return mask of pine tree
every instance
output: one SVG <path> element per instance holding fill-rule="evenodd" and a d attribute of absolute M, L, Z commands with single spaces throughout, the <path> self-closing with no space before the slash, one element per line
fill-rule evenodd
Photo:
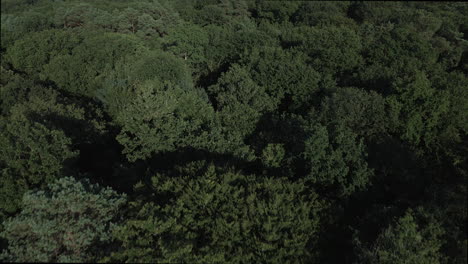
<path fill-rule="evenodd" d="M 109 188 L 104 189 L 85 180 L 78 181 L 71 177 L 64 177 L 51 184 L 45 189 L 26 193 L 23 198 L 23 208 L 19 214 L 6 220 L 4 224 L 4 229 L 0 236 L 8 241 L 8 248 L 0 255 L 3 260 L 15 262 L 95 262 L 106 253 L 106 247 L 110 242 L 110 234 L 113 223 L 120 209 L 126 201 L 125 195 L 121 195 Z"/>
<path fill-rule="evenodd" d="M 302 182 L 291 182 L 284 178 L 260 177 L 228 171 L 223 171 L 211 165 L 204 169 L 192 170 L 188 165 L 184 173 L 172 176 L 159 174 L 153 177 L 151 186 L 141 184 L 136 186 L 141 193 L 151 194 L 151 198 L 145 195 L 140 201 L 136 201 L 134 209 L 137 213 L 115 232 L 116 238 L 123 243 L 121 250 L 113 254 L 109 261 L 180 262 L 227 262 L 234 263 L 255 262 L 270 262 L 277 263 L 305 261 L 310 258 L 309 243 L 313 243 L 318 226 L 318 213 L 321 209 L 321 203 L 315 193 L 305 190 Z"/>

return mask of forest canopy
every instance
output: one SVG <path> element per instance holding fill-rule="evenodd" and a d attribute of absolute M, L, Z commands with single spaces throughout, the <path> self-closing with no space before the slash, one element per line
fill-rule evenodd
<path fill-rule="evenodd" d="M 1 0 L 0 89 L 0 258 L 4 262 L 273 263 L 300 263 L 467 264 L 468 95 L 468 4 L 460 2 L 417 2 L 206 0 Z"/>

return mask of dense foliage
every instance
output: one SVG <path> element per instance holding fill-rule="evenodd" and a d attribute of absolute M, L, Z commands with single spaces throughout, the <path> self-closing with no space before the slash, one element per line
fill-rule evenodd
<path fill-rule="evenodd" d="M 0 85 L 0 257 L 2 261 L 27 262 L 328 263 L 360 263 L 463 264 L 467 262 L 468 96 L 468 4 L 457 2 L 268 1 L 220 0 L 1 0 Z"/>

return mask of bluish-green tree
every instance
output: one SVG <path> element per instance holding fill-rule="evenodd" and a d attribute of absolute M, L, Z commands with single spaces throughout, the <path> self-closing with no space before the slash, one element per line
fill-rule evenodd
<path fill-rule="evenodd" d="M 94 262 L 107 253 L 107 247 L 111 241 L 111 232 L 113 225 L 118 218 L 119 211 L 126 201 L 125 195 L 119 194 L 109 188 L 102 188 L 97 185 L 91 184 L 87 180 L 78 181 L 71 177 L 64 177 L 59 180 L 48 185 L 46 189 L 26 193 L 23 198 L 23 208 L 19 214 L 6 220 L 3 224 L 4 228 L 0 235 L 8 241 L 8 248 L 4 250 L 0 256 L 3 260 L 11 262 Z"/>

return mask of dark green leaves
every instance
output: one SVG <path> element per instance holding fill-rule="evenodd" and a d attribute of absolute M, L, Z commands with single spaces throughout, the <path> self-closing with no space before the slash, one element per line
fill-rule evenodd
<path fill-rule="evenodd" d="M 466 263 L 466 203 L 468 108 L 467 57 L 467 5 L 462 3 L 389 2 L 381 3 L 363 2 L 192 0 L 1 0 L 0 91 L 0 223 L 0 248 L 5 248 L 4 261 L 83 262 L 110 261 L 114 262 L 255 263 Z M 111 195 L 61 175 L 84 178 L 129 194 L 128 204 L 110 190 Z M 116 216 L 124 220 L 113 233 L 110 226 Z M 363 241 L 356 249 L 352 244 L 353 234 Z M 421 208 L 421 213 L 406 212 L 408 208 Z M 46 187 L 60 178 L 60 187 Z M 21 204 L 23 193 L 29 193 Z"/>
<path fill-rule="evenodd" d="M 212 165 L 205 170 L 193 175 L 178 175 L 174 178 L 163 175 L 158 175 L 152 178 L 152 189 L 154 193 L 154 199 L 144 205 L 137 213 L 136 218 L 129 219 L 126 224 L 118 229 L 116 233 L 117 238 L 123 242 L 123 249 L 110 258 L 114 261 L 136 261 L 142 258 L 149 262 L 228 262 L 241 263 L 245 261 L 254 262 L 293 262 L 306 260 L 309 254 L 306 247 L 308 241 L 313 242 L 318 222 L 317 214 L 321 207 L 316 195 L 307 191 L 301 182 L 291 182 L 282 178 L 259 177 L 232 172 L 220 172 Z"/>
<path fill-rule="evenodd" d="M 438 223 L 430 222 L 426 225 L 421 226 L 416 220 L 413 211 L 408 211 L 405 215 L 400 218 L 396 223 L 383 230 L 376 240 L 371 249 L 365 250 L 362 259 L 363 263 L 380 263 L 384 264 L 397 263 L 410 263 L 414 264 L 435 263 L 444 263 L 443 259 L 439 252 L 442 243 L 439 239 L 443 232 Z"/>
<path fill-rule="evenodd" d="M 163 151 L 172 151 L 180 147 L 185 147 L 189 146 L 197 148 L 201 147 L 211 148 L 214 144 L 210 132 L 213 125 L 214 112 L 212 108 L 197 90 L 186 90 L 170 83 L 164 83 L 156 81 L 149 81 L 140 86 L 132 102 L 117 116 L 117 120 L 122 126 L 122 130 L 120 134 L 117 138 L 125 148 L 124 152 L 130 160 L 134 160 L 147 158 L 153 153 L 157 153 Z"/>

